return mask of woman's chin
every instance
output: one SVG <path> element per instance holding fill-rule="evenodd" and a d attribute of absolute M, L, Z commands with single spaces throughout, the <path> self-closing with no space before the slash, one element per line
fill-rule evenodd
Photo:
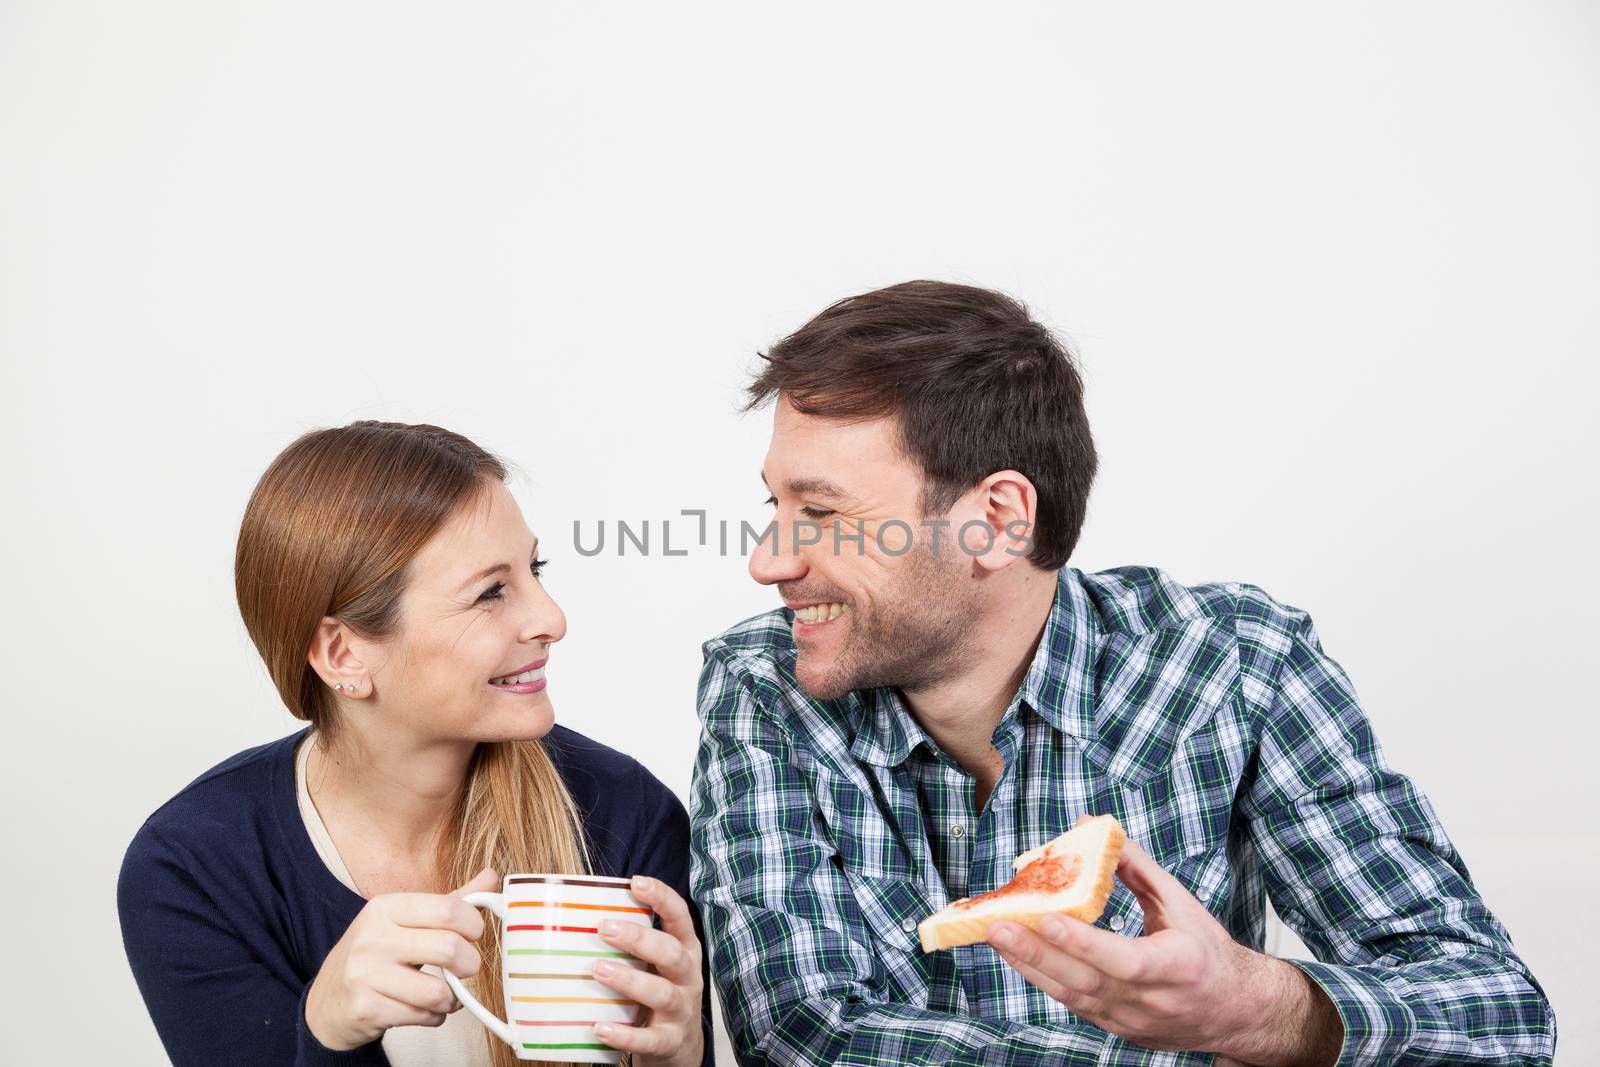
<path fill-rule="evenodd" d="M 501 710 L 488 721 L 482 723 L 476 739 L 480 741 L 499 741 L 536 740 L 548 734 L 555 724 L 554 710 L 548 699 L 541 699 L 511 713 Z"/>

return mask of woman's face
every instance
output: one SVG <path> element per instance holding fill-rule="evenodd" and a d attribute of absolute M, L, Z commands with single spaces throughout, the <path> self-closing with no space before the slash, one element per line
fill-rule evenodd
<path fill-rule="evenodd" d="M 401 605 L 401 623 L 395 635 L 367 649 L 373 687 L 372 698 L 348 710 L 357 716 L 369 711 L 382 716 L 386 726 L 405 726 L 421 741 L 452 739 L 486 741 L 538 738 L 554 725 L 554 710 L 544 685 L 550 646 L 565 635 L 565 616 L 538 581 L 537 543 L 510 492 L 495 483 L 480 499 L 460 510 L 413 559 Z"/>

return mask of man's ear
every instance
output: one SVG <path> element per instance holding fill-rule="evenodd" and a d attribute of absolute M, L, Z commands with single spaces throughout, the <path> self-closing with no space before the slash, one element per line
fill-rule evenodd
<path fill-rule="evenodd" d="M 369 680 L 367 667 L 354 644 L 355 636 L 344 623 L 331 617 L 324 617 L 319 624 L 308 653 L 308 662 L 325 684 L 334 689 L 352 695 L 365 693 Z"/>
<path fill-rule="evenodd" d="M 1037 492 L 1030 479 L 1016 470 L 1007 469 L 991 474 L 978 483 L 968 495 L 971 502 L 966 511 L 967 516 L 955 532 L 958 550 L 974 559 L 978 567 L 991 571 L 1000 571 L 1032 552 L 1032 532 L 1037 513 Z"/>

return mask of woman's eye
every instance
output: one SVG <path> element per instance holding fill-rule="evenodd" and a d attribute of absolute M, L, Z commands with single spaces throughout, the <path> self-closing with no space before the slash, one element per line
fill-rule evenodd
<path fill-rule="evenodd" d="M 476 602 L 499 600 L 504 599 L 505 582 L 497 582 L 479 595 Z M 530 562 L 530 571 L 535 579 L 539 578 L 543 569 L 548 561 L 543 559 L 535 559 Z"/>
<path fill-rule="evenodd" d="M 766 505 L 775 507 L 777 502 L 774 495 L 770 495 L 762 502 Z"/>

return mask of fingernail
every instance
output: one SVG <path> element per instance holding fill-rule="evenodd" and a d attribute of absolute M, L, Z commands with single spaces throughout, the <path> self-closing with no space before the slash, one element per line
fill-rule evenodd
<path fill-rule="evenodd" d="M 602 1023 L 595 1026 L 595 1032 L 597 1036 L 603 1039 L 609 1039 L 613 1034 L 613 1027 L 609 1024 Z"/>
<path fill-rule="evenodd" d="M 633 876 L 631 880 L 630 887 L 634 893 L 647 891 L 650 880 L 644 876 Z"/>
<path fill-rule="evenodd" d="M 619 936 L 623 931 L 624 924 L 617 920 L 605 920 L 600 925 L 599 930 L 602 936 L 608 938 L 613 938 Z"/>
<path fill-rule="evenodd" d="M 598 961 L 595 965 L 593 973 L 597 976 L 602 977 L 609 977 L 616 971 L 616 965 L 609 961 Z"/>
<path fill-rule="evenodd" d="M 1003 948 L 1011 948 L 1016 942 L 1016 935 L 1010 928 L 1003 927 L 991 931 L 989 939 L 993 945 Z"/>
<path fill-rule="evenodd" d="M 1052 915 L 1042 918 L 1038 924 L 1038 929 L 1041 934 L 1054 940 L 1062 938 L 1066 933 L 1066 927 L 1063 921 L 1057 916 Z"/>

